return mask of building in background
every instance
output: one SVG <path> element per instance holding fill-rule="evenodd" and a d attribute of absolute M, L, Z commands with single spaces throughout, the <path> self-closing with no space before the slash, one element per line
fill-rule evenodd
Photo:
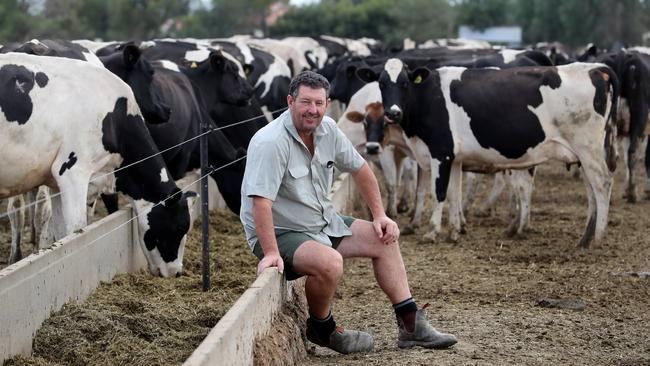
<path fill-rule="evenodd" d="M 497 44 L 504 45 L 508 47 L 520 47 L 522 42 L 522 28 L 518 26 L 489 27 L 481 31 L 465 25 L 461 25 L 459 29 L 459 33 L 458 37 L 464 39 L 468 39 L 486 41 L 492 44 Z"/>

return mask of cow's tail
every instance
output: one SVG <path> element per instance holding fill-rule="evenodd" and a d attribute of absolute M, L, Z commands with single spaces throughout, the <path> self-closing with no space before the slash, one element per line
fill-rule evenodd
<path fill-rule="evenodd" d="M 615 172 L 617 160 L 616 139 L 616 131 L 617 133 L 616 123 L 620 89 L 618 77 L 612 69 L 606 66 L 604 66 L 599 70 L 608 76 L 607 96 L 611 95 L 611 107 L 610 112 L 607 118 L 605 129 L 605 138 L 604 145 L 606 161 L 608 168 L 611 172 Z"/>

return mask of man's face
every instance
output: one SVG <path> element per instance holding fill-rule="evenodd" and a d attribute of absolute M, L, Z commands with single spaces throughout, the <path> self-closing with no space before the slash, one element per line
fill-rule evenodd
<path fill-rule="evenodd" d="M 323 118 L 329 102 L 326 96 L 326 92 L 324 88 L 314 89 L 304 85 L 298 87 L 298 96 L 294 99 L 290 94 L 287 98 L 289 107 L 294 124 L 298 132 L 313 132 L 321 122 Z"/>

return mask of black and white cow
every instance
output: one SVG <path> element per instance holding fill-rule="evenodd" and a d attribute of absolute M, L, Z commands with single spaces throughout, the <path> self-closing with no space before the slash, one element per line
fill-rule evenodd
<path fill-rule="evenodd" d="M 43 40 L 33 39 L 24 43 L 14 43 L 9 45 L 5 45 L 0 51 L 1 53 L 17 52 L 43 56 L 61 57 L 81 60 L 89 62 L 101 67 L 101 63 L 95 54 L 85 47 L 67 40 L 45 39 Z"/>
<path fill-rule="evenodd" d="M 70 59 L 11 53 L 0 56 L 0 106 L 3 110 L 0 119 L 0 198 L 25 192 L 43 184 L 59 189 L 61 205 L 52 212 L 60 212 L 63 223 L 58 239 L 86 225 L 86 197 L 113 188 L 129 197 L 138 216 L 139 236 L 138 240 L 148 261 L 150 272 L 166 277 L 178 275 L 182 270 L 182 250 L 190 224 L 190 215 L 186 196 L 172 181 L 165 165 L 147 129 L 131 90 L 125 83 L 107 70 L 85 62 Z"/>
<path fill-rule="evenodd" d="M 414 179 L 415 173 L 404 171 L 407 159 L 413 157 L 402 136 L 401 129 L 394 124 L 383 129 L 383 108 L 381 104 L 381 94 L 376 81 L 365 85 L 356 93 L 351 98 L 348 106 L 337 123 L 338 128 L 346 135 L 365 159 L 374 163 L 380 167 L 384 178 L 387 197 L 386 214 L 391 217 L 396 217 L 397 213 L 408 211 L 408 199 L 415 190 L 411 183 Z M 404 184 L 403 194 L 398 202 L 398 191 L 404 175 L 407 179 Z M 416 209 L 414 219 L 418 224 L 422 213 Z"/>
<path fill-rule="evenodd" d="M 577 63 L 558 67 L 536 67 L 504 69 L 469 69 L 458 67 L 443 67 L 433 71 L 421 67 L 410 72 L 399 59 L 389 59 L 380 73 L 367 69 L 358 70 L 359 76 L 368 81 L 379 80 L 386 118 L 401 125 L 417 157 L 430 157 L 433 191 L 439 205 L 449 196 L 451 233 L 449 239 L 456 241 L 461 230 L 461 174 L 463 169 L 478 172 L 494 172 L 506 169 L 523 169 L 551 160 L 557 160 L 570 164 L 580 162 L 586 184 L 589 204 L 586 229 L 580 242 L 580 246 L 588 246 L 592 239 L 599 243 L 606 227 L 616 156 L 614 141 L 616 133 L 610 114 L 614 112 L 618 89 L 616 75 L 606 65 Z M 436 223 L 431 235 L 435 237 L 440 225 Z"/>
<path fill-rule="evenodd" d="M 624 158 L 626 170 L 626 176 L 624 196 L 629 203 L 637 202 L 635 166 L 642 152 L 642 143 L 650 132 L 650 126 L 648 122 L 650 107 L 650 55 L 639 51 L 644 49 L 624 50 L 618 52 L 600 54 L 597 59 L 606 64 L 616 71 L 621 85 L 619 114 L 617 122 L 623 150 L 625 151 Z"/>

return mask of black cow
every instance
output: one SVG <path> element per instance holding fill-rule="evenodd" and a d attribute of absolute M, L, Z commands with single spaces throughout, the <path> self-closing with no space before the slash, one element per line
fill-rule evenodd
<path fill-rule="evenodd" d="M 289 86 L 291 79 L 291 71 L 286 63 L 276 55 L 273 54 L 254 46 L 250 46 L 243 42 L 233 42 L 222 40 L 213 40 L 210 45 L 222 48 L 227 52 L 237 58 L 242 64 L 250 83 L 254 88 L 256 97 L 260 104 L 266 108 L 273 118 L 277 117 L 283 112 L 286 107 L 286 98 L 288 94 Z"/>
<path fill-rule="evenodd" d="M 138 48 L 132 45 L 128 45 L 113 55 L 99 58 L 105 63 L 105 67 L 121 78 L 135 90 L 144 85 L 151 88 L 171 106 L 167 123 L 159 124 L 146 124 L 158 148 L 164 152 L 163 157 L 169 169 L 172 179 L 178 180 L 184 177 L 187 173 L 200 167 L 199 139 L 195 138 L 200 134 L 202 121 L 206 122 L 209 128 L 216 128 L 209 115 L 206 107 L 201 104 L 202 100 L 196 97 L 191 81 L 176 67 L 170 67 L 165 62 L 157 61 L 150 62 L 140 57 Z M 212 173 L 215 180 L 228 206 L 233 212 L 238 213 L 240 204 L 240 188 L 243 175 L 243 163 L 227 165 L 242 156 L 243 152 L 238 153 L 222 131 L 216 130 L 208 134 L 208 162 L 213 168 L 229 165 Z"/>

